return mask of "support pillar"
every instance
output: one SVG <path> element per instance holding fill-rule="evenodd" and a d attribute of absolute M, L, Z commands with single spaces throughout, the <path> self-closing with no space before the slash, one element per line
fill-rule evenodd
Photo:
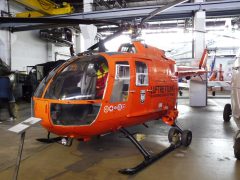
<path fill-rule="evenodd" d="M 55 61 L 55 45 L 53 43 L 49 42 L 47 44 L 47 61 L 45 62 Z"/>
<path fill-rule="evenodd" d="M 194 19 L 194 49 L 193 47 L 194 55 L 194 60 L 193 64 L 196 66 L 199 62 L 205 48 L 205 26 L 206 12 L 201 10 L 195 12 Z M 207 74 L 206 74 L 202 76 L 202 80 L 200 77 L 195 77 L 191 79 L 190 84 L 189 92 L 190 94 L 190 106 L 196 107 L 200 107 L 208 105 L 207 104 Z M 195 0 L 195 2 L 204 2 L 204 0 Z"/>
<path fill-rule="evenodd" d="M 81 51 L 81 42 L 80 44 L 81 40 L 81 37 L 80 32 L 76 32 L 75 39 L 75 48 L 76 54 L 80 53 Z"/>
<path fill-rule="evenodd" d="M 81 33 L 81 51 L 85 51 L 90 47 L 96 42 L 95 39 L 97 32 L 97 27 L 93 25 L 80 25 Z"/>
<path fill-rule="evenodd" d="M 80 25 L 81 33 L 81 51 L 85 51 L 96 42 L 95 38 L 97 33 L 97 27 L 93 25 Z M 84 0 L 84 12 L 89 12 L 93 11 L 92 4 L 93 4 L 93 0 Z"/>

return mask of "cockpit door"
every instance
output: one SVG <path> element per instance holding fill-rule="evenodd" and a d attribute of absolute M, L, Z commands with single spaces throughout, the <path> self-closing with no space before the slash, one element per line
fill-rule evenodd
<path fill-rule="evenodd" d="M 115 81 L 114 79 L 113 89 L 110 101 L 112 103 L 118 103 L 127 102 L 128 98 L 129 89 L 130 81 L 130 67 L 127 61 L 123 61 L 121 62 L 117 62 L 115 65 Z"/>
<path fill-rule="evenodd" d="M 133 68 L 134 66 L 134 71 L 131 71 L 131 73 L 135 73 L 131 75 L 131 85 L 129 96 L 129 102 L 130 100 L 129 106 L 130 104 L 129 113 L 128 117 L 135 117 L 145 115 L 149 112 L 149 109 L 151 105 L 150 93 L 149 84 L 150 79 L 149 76 L 149 66 L 147 62 L 139 61 L 141 60 L 136 60 L 134 63 Z"/>

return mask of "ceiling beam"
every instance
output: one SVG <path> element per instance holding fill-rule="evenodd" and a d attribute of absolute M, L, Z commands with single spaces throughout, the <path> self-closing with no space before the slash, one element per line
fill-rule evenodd
<path fill-rule="evenodd" d="M 216 16 L 235 15 L 240 15 L 240 0 L 226 0 L 224 1 L 217 1 L 197 3 L 187 3 L 178 5 L 170 9 L 168 9 L 164 12 L 159 15 L 156 16 L 152 19 L 179 19 L 188 17 L 192 17 L 193 13 L 197 11 L 202 10 L 207 12 L 207 16 Z M 97 11 L 82 13 L 76 13 L 68 15 L 63 15 L 57 17 L 63 18 L 84 19 L 92 19 L 117 20 L 127 20 L 137 18 L 143 18 L 147 16 L 151 13 L 151 12 L 163 6 L 144 6 L 146 7 L 124 8 L 111 10 Z"/>
<path fill-rule="evenodd" d="M 226 1 L 218 1 L 198 3 L 187 3 L 179 5 L 167 10 L 159 15 L 152 18 L 151 21 L 156 21 L 174 19 L 180 19 L 191 18 L 195 12 L 201 10 L 206 11 L 206 15 L 209 19 L 209 17 L 217 17 L 236 16 L 240 16 L 240 0 L 230 0 Z M 71 14 L 69 15 L 53 16 L 54 19 L 59 18 L 59 24 L 77 24 L 82 20 L 94 19 L 95 20 L 105 20 L 113 22 L 117 22 L 123 20 L 130 21 L 137 18 L 143 18 L 148 16 L 152 12 L 162 6 L 147 6 L 149 7 L 126 8 L 116 9 L 112 10 L 98 11 Z M 13 30 L 19 27 L 24 25 L 26 31 L 32 25 L 40 25 L 38 24 L 34 24 L 38 22 L 28 22 L 28 26 L 25 26 L 27 24 L 22 24 L 14 22 L 7 22 L 3 23 L 0 19 L 0 28 L 12 28 Z M 55 22 L 53 22 L 47 22 L 51 24 Z M 20 28 L 24 29 L 23 27 Z"/>

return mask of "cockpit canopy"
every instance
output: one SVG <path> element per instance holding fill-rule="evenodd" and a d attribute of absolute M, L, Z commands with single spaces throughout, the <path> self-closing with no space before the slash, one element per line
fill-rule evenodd
<path fill-rule="evenodd" d="M 76 60 L 69 64 L 64 64 L 65 67 L 59 71 L 59 68 L 55 69 L 49 74 L 50 78 L 46 77 L 41 83 L 33 96 L 41 97 L 44 90 L 40 90 L 45 88 L 48 81 L 53 77 L 52 81 L 45 93 L 44 98 L 48 99 L 69 100 L 85 100 L 102 99 L 108 74 L 108 64 L 106 59 L 103 56 L 98 55 L 94 56 L 88 56 L 80 57 Z"/>

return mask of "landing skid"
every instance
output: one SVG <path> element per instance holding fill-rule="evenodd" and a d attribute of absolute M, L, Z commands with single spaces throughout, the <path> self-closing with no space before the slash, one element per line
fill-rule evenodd
<path fill-rule="evenodd" d="M 151 155 L 134 137 L 131 133 L 124 128 L 121 128 L 120 131 L 121 132 L 133 143 L 143 156 L 144 157 L 144 161 L 138 165 L 132 168 L 127 168 L 119 170 L 119 174 L 120 173 L 128 175 L 132 175 L 135 174 L 140 171 L 147 167 L 159 159 L 163 157 L 182 145 L 186 146 L 190 145 L 192 137 L 190 131 L 182 131 L 179 127 L 175 126 L 171 132 L 171 135 L 169 132 L 169 137 L 171 137 L 171 140 L 169 140 L 171 144 L 169 147 L 159 153 L 155 155 Z M 184 137 L 182 140 L 181 137 L 178 135 L 184 135 Z M 176 140 L 178 136 L 181 139 Z"/>
<path fill-rule="evenodd" d="M 47 138 L 43 138 L 35 139 L 40 142 L 49 144 L 52 143 L 56 143 L 56 142 L 65 146 L 71 146 L 72 144 L 73 139 L 72 138 L 62 137 L 58 137 L 50 138 L 50 132 L 48 132 Z"/>
<path fill-rule="evenodd" d="M 54 138 L 48 138 L 50 139 L 46 138 L 43 138 L 35 139 L 40 142 L 49 144 L 57 142 L 61 140 L 63 138 L 61 137 L 56 137 Z"/>
<path fill-rule="evenodd" d="M 123 169 L 119 170 L 120 173 L 128 175 L 132 175 L 135 174 L 140 171 L 147 167 L 159 159 L 163 157 L 169 153 L 176 149 L 177 148 L 173 145 L 170 145 L 170 146 L 161 152 L 153 156 L 149 156 L 151 157 L 145 159 L 143 162 L 136 166 L 137 167 Z"/>

